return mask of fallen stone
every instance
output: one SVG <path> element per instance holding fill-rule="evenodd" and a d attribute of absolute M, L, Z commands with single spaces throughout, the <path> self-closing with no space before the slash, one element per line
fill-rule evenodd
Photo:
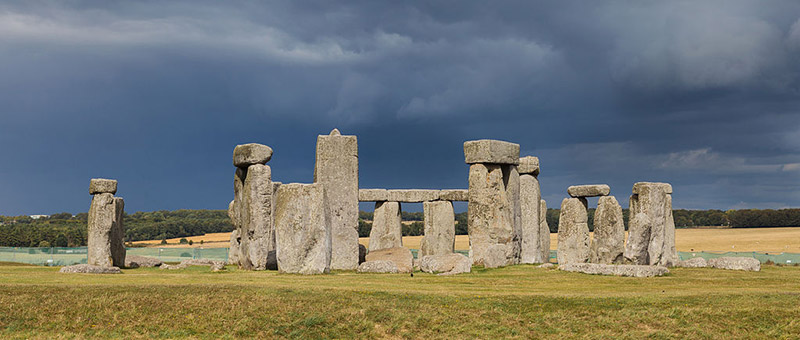
<path fill-rule="evenodd" d="M 469 197 L 468 194 L 468 190 L 464 189 L 447 189 L 439 191 L 439 200 L 450 201 L 468 201 Z"/>
<path fill-rule="evenodd" d="M 188 265 L 178 264 L 173 265 L 171 264 L 161 264 L 163 265 L 159 266 L 160 269 L 171 270 L 175 270 L 184 269 L 189 266 Z"/>
<path fill-rule="evenodd" d="M 247 168 L 252 165 L 261 164 L 265 164 L 272 158 L 273 150 L 268 146 L 255 143 L 238 145 L 234 148 L 233 159 L 233 165 L 240 168 Z"/>
<path fill-rule="evenodd" d="M 453 204 L 449 201 L 432 201 L 423 203 L 424 225 L 424 235 L 421 241 L 419 256 L 434 255 L 442 255 L 454 253 L 455 234 L 455 224 Z"/>
<path fill-rule="evenodd" d="M 409 190 L 388 190 L 388 201 L 399 202 L 417 203 L 421 202 L 439 200 L 439 190 L 411 189 Z"/>
<path fill-rule="evenodd" d="M 367 261 L 360 264 L 357 269 L 357 273 L 398 273 L 399 271 L 397 266 L 394 261 L 384 260 L 375 260 L 371 261 Z"/>
<path fill-rule="evenodd" d="M 554 268 L 556 266 L 552 263 L 545 263 L 538 265 L 537 268 L 541 268 L 550 269 Z"/>
<path fill-rule="evenodd" d="M 489 164 L 504 164 L 519 165 L 519 144 L 496 140 L 484 140 L 465 141 L 464 145 L 465 161 L 468 164 L 486 163 Z"/>
<path fill-rule="evenodd" d="M 540 173 L 539 162 L 539 157 L 527 156 L 519 158 L 519 163 L 518 170 L 520 174 L 530 174 L 536 176 Z"/>
<path fill-rule="evenodd" d="M 590 249 L 590 236 L 588 228 L 587 201 L 583 198 L 565 198 L 562 202 L 560 213 L 558 229 L 557 258 L 559 265 L 574 263 L 583 263 L 588 261 Z"/>
<path fill-rule="evenodd" d="M 369 239 L 369 251 L 399 247 L 402 247 L 402 233 L 401 206 L 399 202 L 390 202 L 380 201 L 376 203 L 373 215 L 373 221 Z"/>
<path fill-rule="evenodd" d="M 754 258 L 738 257 L 720 257 L 707 260 L 708 267 L 714 268 L 731 270 L 754 271 L 760 271 L 761 266 L 760 261 Z"/>
<path fill-rule="evenodd" d="M 214 260 L 210 259 L 203 258 L 199 259 L 188 259 L 182 260 L 180 264 L 184 266 L 209 266 L 220 265 L 220 263 L 223 267 L 226 263 L 225 261 Z"/>
<path fill-rule="evenodd" d="M 220 261 L 221 262 L 216 262 L 211 265 L 210 268 L 212 272 L 216 272 L 225 270 L 225 263 Z"/>
<path fill-rule="evenodd" d="M 610 187 L 605 184 L 597 184 L 595 185 L 586 185 L 570 186 L 567 191 L 570 196 L 575 198 L 582 197 L 588 197 L 605 196 L 609 195 L 610 191 Z"/>
<path fill-rule="evenodd" d="M 541 193 L 538 179 L 534 175 L 528 174 L 520 174 L 520 185 L 521 235 L 521 248 L 520 263 L 529 264 L 546 262 L 541 242 L 542 238 L 539 233 L 542 232 L 540 223 Z M 526 157 L 520 160 L 523 165 L 523 161 Z"/>
<path fill-rule="evenodd" d="M 113 267 L 99 266 L 87 264 L 77 264 L 63 267 L 58 271 L 61 273 L 78 273 L 101 274 L 121 274 L 121 270 L 117 267 Z"/>
<path fill-rule="evenodd" d="M 398 272 L 405 273 L 410 273 L 413 269 L 413 256 L 409 249 L 402 247 L 396 247 L 398 248 L 380 249 L 382 250 L 370 251 L 366 256 L 366 262 L 383 260 L 381 261 L 391 261 L 397 266 Z"/>
<path fill-rule="evenodd" d="M 292 183 L 281 185 L 278 191 L 275 213 L 275 222 L 277 241 L 276 253 L 278 269 L 282 273 L 320 274 L 329 272 L 331 257 L 331 231 L 329 219 L 329 215 L 326 211 L 324 197 L 324 189 L 322 184 L 304 184 Z M 358 252 L 356 243 L 355 255 L 357 260 Z"/>
<path fill-rule="evenodd" d="M 343 135 L 335 128 L 329 135 L 319 135 L 317 139 L 316 152 L 316 160 L 314 172 L 314 183 L 321 183 L 324 187 L 323 196 L 331 237 L 330 269 L 339 270 L 355 270 L 358 266 L 358 241 L 359 185 L 358 176 L 359 172 L 357 136 L 351 135 Z"/>
<path fill-rule="evenodd" d="M 633 265 L 616 265 L 606 264 L 584 263 L 572 263 L 568 264 L 560 265 L 557 269 L 570 272 L 577 272 L 598 275 L 609 275 L 629 277 L 648 277 L 661 276 L 669 273 L 668 268 L 661 266 Z"/>
<path fill-rule="evenodd" d="M 708 267 L 708 261 L 704 258 L 700 257 L 697 257 L 693 258 L 677 262 L 674 267 L 695 268 L 701 268 Z"/>
<path fill-rule="evenodd" d="M 431 273 L 442 273 L 439 275 L 451 275 L 463 273 L 469 273 L 471 270 L 471 262 L 469 258 L 461 254 L 455 253 L 450 254 L 434 255 L 429 255 L 423 256 L 419 262 L 419 269 L 424 272 Z"/>
<path fill-rule="evenodd" d="M 519 263 L 521 240 L 520 229 L 517 224 L 520 211 L 519 206 L 519 176 L 514 165 L 479 164 L 471 164 L 469 172 L 468 228 L 470 247 L 470 257 L 475 265 L 480 265 L 491 268 Z M 516 193 L 513 188 L 516 182 Z"/>
<path fill-rule="evenodd" d="M 90 180 L 90 186 L 89 191 L 91 195 L 106 193 L 115 194 L 117 191 L 117 180 L 96 178 Z"/>
<path fill-rule="evenodd" d="M 388 201 L 388 191 L 385 189 L 359 189 L 358 199 L 362 202 L 369 202 Z"/>
<path fill-rule="evenodd" d="M 152 257 L 135 255 L 126 255 L 125 262 L 125 267 L 128 268 L 151 267 L 157 267 L 163 264 L 163 263 L 160 259 Z"/>
<path fill-rule="evenodd" d="M 124 201 L 120 198 L 115 197 L 110 193 L 97 194 L 93 197 L 88 215 L 88 238 L 87 242 L 88 254 L 88 264 L 105 267 L 121 267 L 125 265 L 124 229 L 123 223 Z"/>
<path fill-rule="evenodd" d="M 622 263 L 624 259 L 623 255 L 625 248 L 625 233 L 622 209 L 614 196 L 605 196 L 599 198 L 598 205 L 594 217 L 594 229 L 593 238 L 591 242 L 589 262 L 593 263 L 608 264 L 618 264 Z"/>

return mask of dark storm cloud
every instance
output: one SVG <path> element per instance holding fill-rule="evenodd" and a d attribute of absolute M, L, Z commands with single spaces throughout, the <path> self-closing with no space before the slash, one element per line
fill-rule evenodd
<path fill-rule="evenodd" d="M 276 180 L 309 182 L 313 166 L 315 136 L 336 127 L 360 137 L 361 187 L 466 187 L 466 170 L 460 143 L 467 139 L 494 138 L 520 142 L 524 153 L 541 157 L 543 195 L 556 208 L 568 185 L 604 181 L 623 202 L 634 181 L 667 180 L 675 186 L 675 206 L 684 208 L 783 207 L 800 205 L 800 3 L 785 0 L 765 4 L 756 1 L 660 2 L 497 2 L 446 2 L 411 4 L 403 2 L 169 2 L 21 2 L 0 5 L 0 209 L 0 213 L 9 214 L 86 210 L 88 178 L 102 176 L 118 178 L 130 210 L 190 208 L 224 208 L 231 195 L 230 151 L 235 144 L 254 141 L 269 144 L 276 150 L 271 166 Z"/>

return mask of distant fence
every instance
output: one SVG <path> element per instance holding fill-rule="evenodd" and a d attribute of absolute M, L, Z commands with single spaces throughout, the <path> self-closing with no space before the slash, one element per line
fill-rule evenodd
<path fill-rule="evenodd" d="M 87 263 L 87 247 L 68 248 L 64 247 L 41 248 L 29 247 L 0 247 L 0 262 L 13 262 L 52 266 L 60 266 Z M 179 262 L 186 259 L 200 259 L 227 260 L 229 248 L 127 248 L 127 254 L 132 255 L 148 256 L 160 259 L 165 262 Z M 796 253 L 729 252 L 679 252 L 680 259 L 684 260 L 696 257 L 708 259 L 720 257 L 750 257 L 758 259 L 762 263 L 769 261 L 779 264 L 792 265 L 800 263 L 800 254 Z M 551 263 L 556 259 L 557 254 L 555 250 L 550 250 Z M 457 250 L 456 252 L 468 256 L 468 250 Z M 418 250 L 411 249 L 412 254 L 416 259 Z"/>

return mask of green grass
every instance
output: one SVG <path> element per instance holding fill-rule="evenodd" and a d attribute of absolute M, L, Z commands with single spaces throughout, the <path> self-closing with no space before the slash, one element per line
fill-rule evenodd
<path fill-rule="evenodd" d="M 670 275 L 657 278 L 628 278 L 596 276 L 519 266 L 497 269 L 475 269 L 473 273 L 449 277 L 422 274 L 359 274 L 343 272 L 311 277 L 264 272 L 239 271 L 230 267 L 227 272 L 211 273 L 206 266 L 173 271 L 146 268 L 127 270 L 121 275 L 60 274 L 56 268 L 0 265 L 0 338 L 77 338 L 107 337 L 130 338 L 226 338 L 248 337 L 267 338 L 493 338 L 679 338 L 724 339 L 746 338 L 793 339 L 800 337 L 800 268 L 767 266 L 757 273 L 704 269 L 674 269 Z"/>

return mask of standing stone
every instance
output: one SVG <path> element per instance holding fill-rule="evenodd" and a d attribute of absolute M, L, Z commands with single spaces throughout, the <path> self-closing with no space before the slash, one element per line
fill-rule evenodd
<path fill-rule="evenodd" d="M 590 249 L 590 262 L 602 264 L 620 264 L 623 260 L 625 233 L 622 211 L 621 207 L 614 196 L 604 196 L 599 199 L 597 208 L 594 217 L 594 231 Z"/>
<path fill-rule="evenodd" d="M 330 215 L 331 239 L 332 250 L 330 267 L 334 269 L 347 270 L 355 270 L 358 266 L 358 204 L 359 200 L 358 177 L 358 149 L 356 136 L 343 136 L 335 128 L 328 136 L 320 135 L 317 142 L 314 182 L 324 184 L 325 205 Z"/>
<path fill-rule="evenodd" d="M 565 198 L 562 202 L 559 220 L 558 231 L 558 242 L 557 257 L 559 265 L 574 263 L 585 263 L 589 258 L 590 237 L 588 227 L 587 201 L 583 198 Z"/>
<path fill-rule="evenodd" d="M 637 213 L 633 210 L 630 210 L 630 214 L 628 238 L 624 254 L 625 261 L 628 263 L 638 265 L 646 265 L 649 263 L 648 258 L 648 247 L 650 236 L 650 228 L 651 220 L 647 214 Z"/>
<path fill-rule="evenodd" d="M 246 213 L 247 218 L 241 221 L 243 227 L 240 233 L 241 241 L 242 266 L 244 269 L 259 270 L 266 270 L 269 252 L 275 250 L 273 227 L 273 184 L 271 180 L 271 170 L 269 166 L 261 164 L 255 164 L 248 167 L 243 186 L 243 204 L 242 208 Z"/>
<path fill-rule="evenodd" d="M 542 232 L 540 219 L 541 197 L 539 182 L 537 178 L 533 173 L 538 171 L 538 158 L 534 157 L 525 157 L 520 159 L 520 168 L 528 172 L 520 174 L 520 195 L 521 219 L 520 223 L 521 227 L 521 257 L 520 262 L 525 264 L 542 263 L 546 262 L 546 258 L 542 256 L 543 254 L 540 233 Z M 531 164 L 536 163 L 535 167 Z M 549 240 L 549 231 L 548 234 L 548 242 Z M 536 159 L 534 163 L 532 159 Z"/>
<path fill-rule="evenodd" d="M 517 204 L 511 200 L 515 198 L 508 196 L 514 192 L 506 184 L 513 185 L 513 181 L 507 179 L 511 172 L 508 165 L 490 164 L 479 164 L 470 165 L 469 176 L 468 229 L 470 245 L 470 256 L 474 265 L 482 265 L 488 267 L 504 266 L 517 263 L 519 258 L 520 238 L 514 223 Z"/>
<path fill-rule="evenodd" d="M 401 204 L 398 202 L 376 202 L 373 218 L 372 228 L 370 232 L 369 243 L 369 251 L 398 247 L 402 247 L 402 234 L 401 211 Z"/>
<path fill-rule="evenodd" d="M 664 233 L 665 233 L 664 240 L 664 248 L 663 253 L 664 261 L 662 261 L 663 265 L 671 266 L 680 261 L 680 259 L 677 253 L 675 242 L 675 224 L 672 209 L 672 194 L 666 194 L 666 202 L 665 213 L 666 219 Z"/>
<path fill-rule="evenodd" d="M 103 267 L 123 267 L 125 259 L 124 234 L 124 228 L 122 219 L 124 210 L 124 203 L 122 198 L 116 198 L 110 193 L 100 193 L 93 196 L 88 216 L 88 238 L 87 242 L 88 250 L 88 264 Z"/>
<path fill-rule="evenodd" d="M 671 207 L 671 197 L 672 187 L 667 183 L 640 182 L 633 185 L 633 195 L 631 196 L 630 211 L 631 220 L 629 230 L 629 238 L 625 253 L 626 260 L 635 264 L 642 264 L 671 266 L 678 260 L 677 253 L 674 249 L 674 222 Z"/>
<path fill-rule="evenodd" d="M 276 253 L 278 270 L 285 273 L 315 274 L 329 273 L 331 260 L 331 232 L 329 216 L 326 212 L 324 196 L 324 188 L 322 184 L 306 184 L 292 183 L 279 186 L 276 202 L 275 218 L 277 249 Z M 356 261 L 358 250 L 356 244 Z"/>
<path fill-rule="evenodd" d="M 540 214 L 540 230 L 539 234 L 540 240 L 540 246 L 541 256 L 545 263 L 549 262 L 550 258 L 550 246 L 551 248 L 550 229 L 546 218 L 547 208 L 546 201 L 541 199 Z"/>
<path fill-rule="evenodd" d="M 448 201 L 432 201 L 423 203 L 424 219 L 424 235 L 421 242 L 419 258 L 428 255 L 442 255 L 454 253 L 455 232 L 455 227 L 454 210 L 452 202 Z"/>

